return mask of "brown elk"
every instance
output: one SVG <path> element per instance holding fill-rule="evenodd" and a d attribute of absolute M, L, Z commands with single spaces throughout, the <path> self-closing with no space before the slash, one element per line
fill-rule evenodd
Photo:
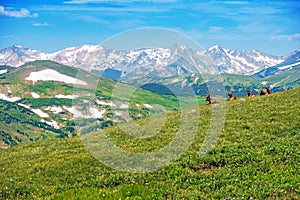
<path fill-rule="evenodd" d="M 208 101 L 208 104 L 216 104 L 220 102 L 216 99 L 212 99 L 210 96 L 210 93 L 211 92 L 207 91 L 206 101 Z"/>
<path fill-rule="evenodd" d="M 270 89 L 270 83 L 269 85 L 264 87 L 266 90 L 265 91 L 263 90 L 259 90 L 259 92 L 260 96 L 267 95 L 271 94 Z"/>
<path fill-rule="evenodd" d="M 248 97 L 252 98 L 255 97 L 255 96 L 256 95 L 251 92 L 252 88 L 251 86 L 251 88 L 246 90 L 246 94 L 247 92 Z"/>
<path fill-rule="evenodd" d="M 226 89 L 226 92 L 229 97 L 227 100 L 230 101 L 238 99 L 237 98 L 237 97 L 232 94 L 232 90 L 231 89 L 229 93 Z"/>

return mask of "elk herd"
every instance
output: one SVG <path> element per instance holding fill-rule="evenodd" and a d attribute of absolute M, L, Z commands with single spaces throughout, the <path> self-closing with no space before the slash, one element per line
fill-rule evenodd
<path fill-rule="evenodd" d="M 261 90 L 258 90 L 258 92 L 260 96 L 267 95 L 271 94 L 270 89 L 271 86 L 269 85 L 267 86 L 263 86 Z M 215 104 L 220 102 L 217 99 L 211 98 L 210 92 L 208 90 L 207 92 L 206 101 L 208 101 L 208 104 Z M 229 91 L 229 93 L 226 89 L 226 93 L 228 96 L 227 102 L 228 101 L 236 100 L 238 98 L 232 94 L 232 90 Z M 251 98 L 255 97 L 256 95 L 251 92 L 252 88 L 248 89 L 244 91 L 246 92 L 248 97 Z M 242 99 L 240 100 L 246 100 L 244 99 L 240 98 Z"/>

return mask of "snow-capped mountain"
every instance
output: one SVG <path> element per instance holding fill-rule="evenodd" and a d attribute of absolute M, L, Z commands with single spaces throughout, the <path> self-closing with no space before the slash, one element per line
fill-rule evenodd
<path fill-rule="evenodd" d="M 299 67 L 300 65 L 300 51 L 295 51 L 288 55 L 284 61 L 284 62 L 281 63 L 272 67 L 270 67 L 266 69 L 264 69 L 254 74 L 253 77 L 263 78 L 269 76 L 276 74 L 278 74 L 285 71 L 290 70 L 296 67 Z"/>
<path fill-rule="evenodd" d="M 224 49 L 217 45 L 216 45 L 206 50 L 211 56 L 221 72 L 250 75 L 259 71 L 278 64 L 284 61 L 284 56 L 273 56 L 257 50 L 234 50 Z"/>
<path fill-rule="evenodd" d="M 0 50 L 0 65 L 7 65 L 15 67 L 17 67 L 27 62 L 42 58 L 44 55 L 45 57 L 45 53 L 42 52 L 37 50 L 33 50 L 28 48 L 16 45 L 14 45 L 14 46 L 3 49 Z"/>
<path fill-rule="evenodd" d="M 0 50 L 0 65 L 8 65 L 17 67 L 27 62 L 37 60 L 48 60 L 55 61 L 62 64 L 83 68 L 90 70 L 96 70 L 103 71 L 108 68 L 122 71 L 122 77 L 134 76 L 144 74 L 150 75 L 156 77 L 164 77 L 177 76 L 189 73 L 214 73 L 210 66 L 212 61 L 221 73 L 227 73 L 251 75 L 272 66 L 276 66 L 281 63 L 287 62 L 288 56 L 273 56 L 257 50 L 229 50 L 216 45 L 206 50 L 200 51 L 195 51 L 184 46 L 175 45 L 168 48 L 149 48 L 127 51 L 120 51 L 106 48 L 99 45 L 83 45 L 80 46 L 68 48 L 52 53 L 46 53 L 19 46 L 14 46 Z"/>

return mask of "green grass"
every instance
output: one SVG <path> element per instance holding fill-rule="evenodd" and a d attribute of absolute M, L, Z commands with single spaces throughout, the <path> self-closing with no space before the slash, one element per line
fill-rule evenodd
<path fill-rule="evenodd" d="M 64 133 L 60 130 L 57 130 L 50 126 L 45 123 L 40 122 L 40 118 L 35 114 L 29 110 L 21 106 L 19 106 L 15 103 L 0 100 L 0 141 L 5 143 L 5 145 L 12 146 L 22 143 L 31 142 L 57 137 Z"/>
<path fill-rule="evenodd" d="M 227 111 L 225 125 L 216 146 L 207 156 L 199 158 L 199 153 L 210 119 L 210 105 L 200 105 L 200 122 L 197 134 L 188 150 L 177 160 L 170 165 L 157 171 L 144 173 L 129 173 L 117 171 L 107 167 L 96 160 L 86 149 L 78 137 L 66 139 L 55 139 L 17 146 L 7 149 L 0 149 L 0 198 L 7 199 L 226 199 L 250 199 L 300 199 L 300 164 L 300 107 L 299 102 L 300 88 L 281 93 L 239 101 L 227 102 Z M 131 138 L 119 131 L 117 127 L 106 128 L 106 135 L 117 145 L 131 152 L 143 152 L 156 150 L 170 141 L 175 135 L 170 131 L 178 126 L 178 113 L 174 112 L 169 117 L 162 131 L 150 139 L 139 139 Z"/>

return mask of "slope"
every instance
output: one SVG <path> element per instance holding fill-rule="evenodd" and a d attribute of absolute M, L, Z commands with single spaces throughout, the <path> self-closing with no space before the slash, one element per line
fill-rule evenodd
<path fill-rule="evenodd" d="M 121 83 L 116 82 L 80 69 L 45 60 L 30 62 L 5 74 L 0 75 L 0 99 L 5 100 L 4 105 L 14 105 L 14 110 L 22 108 L 39 115 L 35 120 L 40 123 L 47 124 L 53 128 L 57 132 L 62 132 L 61 136 L 74 136 L 74 127 L 75 123 L 80 123 L 88 124 L 92 122 L 98 124 L 96 127 L 101 128 L 128 120 L 146 117 L 152 114 L 156 114 L 162 111 L 160 107 L 154 106 L 157 104 L 164 107 L 166 110 L 170 110 L 179 108 L 179 103 L 177 97 L 173 95 L 162 95 Z M 15 133 L 18 128 L 22 124 L 15 124 L 16 129 L 7 129 L 5 133 L 5 137 L 11 136 L 12 138 L 9 145 L 30 141 L 25 139 L 20 140 L 15 137 Z M 190 103 L 190 98 L 187 97 L 183 100 L 189 107 Z M 38 132 L 35 138 L 43 139 L 48 137 L 38 137 Z M 90 131 L 94 128 L 91 127 L 83 131 Z M 0 112 L 4 116 L 4 107 Z M 30 118 L 23 116 L 23 121 Z M 15 111 L 9 109 L 8 114 Z M 129 113 L 130 119 L 128 119 L 127 113 Z M 1 122 L 5 127 L 5 121 Z M 0 139 L 4 140 L 4 136 Z M 29 134 L 30 132 L 23 134 Z"/>
<path fill-rule="evenodd" d="M 94 159 L 84 147 L 79 138 L 49 140 L 25 145 L 21 145 L 8 149 L 0 149 L 0 196 L 9 199 L 15 198 L 22 199 L 38 198 L 45 199 L 182 199 L 300 199 L 299 172 L 300 168 L 299 161 L 300 121 L 299 106 L 300 87 L 289 91 L 251 99 L 244 101 L 233 101 L 227 103 L 227 114 L 221 137 L 219 138 L 216 147 L 206 156 L 199 159 L 199 153 L 210 119 L 211 106 L 201 105 L 199 130 L 191 146 L 179 159 L 167 167 L 151 173 L 130 173 L 120 172 L 109 168 Z M 150 140 L 131 139 L 119 132 L 117 127 L 108 128 L 106 133 L 114 143 L 130 152 L 152 151 L 160 148 L 172 139 L 174 123 L 178 125 L 178 113 L 173 113 L 164 130 Z"/>
<path fill-rule="evenodd" d="M 28 109 L 11 102 L 0 100 L 0 127 L 1 133 L 0 138 L 1 144 L 0 142 L 0 147 L 5 147 L 12 146 L 16 145 L 20 143 L 24 143 L 32 141 L 37 141 L 42 139 L 58 137 L 65 137 L 63 131 L 56 129 L 44 122 L 40 122 L 39 116 Z"/>

